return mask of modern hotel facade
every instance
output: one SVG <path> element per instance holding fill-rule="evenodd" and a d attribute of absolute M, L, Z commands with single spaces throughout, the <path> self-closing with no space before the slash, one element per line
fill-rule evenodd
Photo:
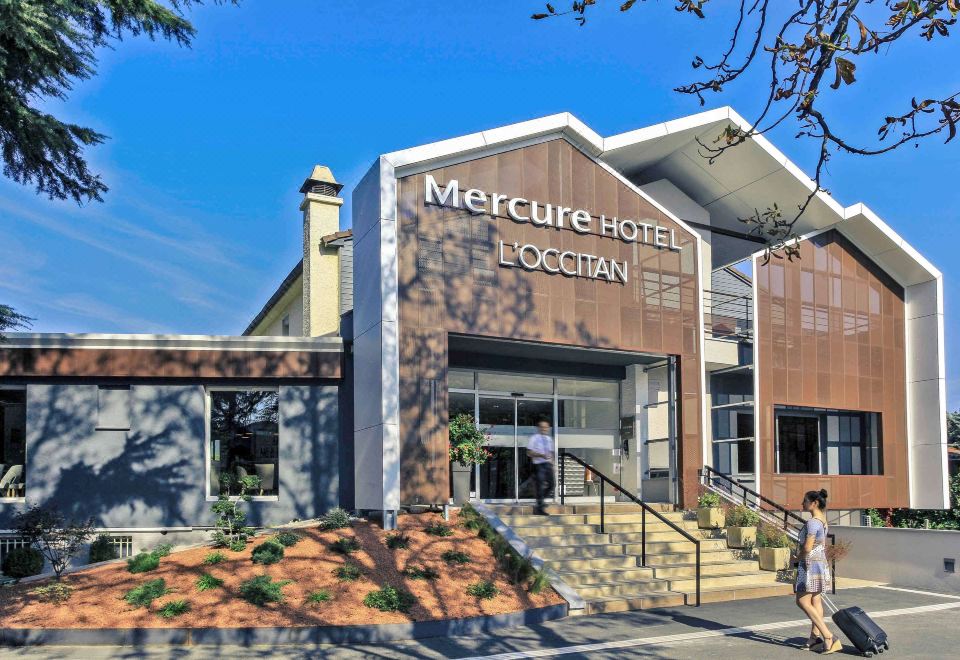
<path fill-rule="evenodd" d="M 19 465 L 21 477 L 1 486 L 0 528 L 27 502 L 52 500 L 113 530 L 188 532 L 210 524 L 207 502 L 227 489 L 220 476 L 258 473 L 266 486 L 254 501 L 255 523 L 266 524 L 316 516 L 333 505 L 383 512 L 388 526 L 404 506 L 447 503 L 451 496 L 446 424 L 455 413 L 471 413 L 489 433 L 492 459 L 472 474 L 473 496 L 493 502 L 532 498 L 531 471 L 523 447 L 538 419 L 551 421 L 559 449 L 573 453 L 645 500 L 694 506 L 702 465 L 732 474 L 776 502 L 796 509 L 806 489 L 828 488 L 833 508 L 851 512 L 870 507 L 944 508 L 948 504 L 942 285 L 941 273 L 861 203 L 846 207 L 819 191 L 798 223 L 800 259 L 765 258 L 763 243 L 745 233 L 740 219 L 769 206 L 792 210 L 815 186 L 764 137 L 755 137 L 712 163 L 698 155 L 698 144 L 746 122 L 725 108 L 604 138 L 567 113 L 382 155 L 351 194 L 352 229 L 340 227 L 341 187 L 329 170 L 318 166 L 303 184 L 303 256 L 241 337 L 193 337 L 12 335 L 0 352 L 4 422 L 4 473 Z M 571 462 L 565 466 L 567 498 L 598 498 L 592 474 Z"/>

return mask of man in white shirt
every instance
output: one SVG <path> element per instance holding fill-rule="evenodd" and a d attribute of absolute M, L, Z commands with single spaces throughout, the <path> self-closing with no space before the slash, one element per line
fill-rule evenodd
<path fill-rule="evenodd" d="M 544 500 L 552 496 L 554 488 L 554 473 L 553 469 L 554 451 L 554 445 L 549 422 L 543 419 L 537 425 L 538 431 L 529 437 L 527 448 L 527 454 L 533 463 L 536 498 L 536 507 L 534 511 L 535 515 L 547 515 L 544 506 Z"/>

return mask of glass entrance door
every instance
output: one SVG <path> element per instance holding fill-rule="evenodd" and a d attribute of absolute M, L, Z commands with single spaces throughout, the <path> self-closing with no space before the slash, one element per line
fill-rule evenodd
<path fill-rule="evenodd" d="M 537 424 L 544 419 L 553 427 L 553 401 L 527 398 L 517 398 L 517 432 L 518 490 L 520 499 L 535 499 L 535 481 L 533 464 L 526 452 L 528 440 L 537 430 Z M 554 444 L 556 448 L 556 431 L 553 429 Z"/>
<path fill-rule="evenodd" d="M 553 401 L 549 399 L 540 399 L 517 396 L 504 397 L 481 395 L 478 399 L 478 423 L 489 431 L 490 441 L 487 445 L 493 456 L 484 464 L 480 466 L 478 475 L 479 495 L 481 499 L 501 500 L 532 499 L 535 493 L 532 464 L 526 454 L 527 439 L 536 431 L 537 423 L 544 418 L 553 426 Z"/>

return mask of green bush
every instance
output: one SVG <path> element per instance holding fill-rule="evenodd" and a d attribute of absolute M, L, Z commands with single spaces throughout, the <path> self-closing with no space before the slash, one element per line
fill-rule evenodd
<path fill-rule="evenodd" d="M 408 549 L 410 542 L 409 536 L 401 532 L 387 534 L 385 541 L 386 546 L 390 549 Z"/>
<path fill-rule="evenodd" d="M 464 552 L 453 550 L 448 550 L 443 552 L 441 556 L 442 560 L 449 564 L 464 564 L 471 563 L 471 558 Z"/>
<path fill-rule="evenodd" d="M 362 570 L 357 565 L 350 563 L 345 563 L 345 564 L 337 567 L 332 572 L 339 581 L 354 581 L 360 578 L 362 574 Z"/>
<path fill-rule="evenodd" d="M 4 574 L 17 579 L 31 576 L 39 574 L 42 570 L 44 563 L 44 558 L 40 551 L 32 547 L 20 547 L 12 550 L 8 553 L 2 564 L 2 569 Z"/>
<path fill-rule="evenodd" d="M 39 597 L 43 602 L 51 602 L 57 604 L 61 604 L 67 601 L 72 594 L 73 588 L 62 582 L 53 582 L 49 584 L 36 588 L 29 592 Z"/>
<path fill-rule="evenodd" d="M 284 546 L 275 540 L 271 539 L 256 546 L 252 552 L 252 559 L 254 563 L 268 565 L 279 562 L 284 557 Z"/>
<path fill-rule="evenodd" d="M 168 544 L 161 544 L 156 546 L 152 553 L 161 558 L 167 556 L 171 553 L 172 549 L 172 545 Z"/>
<path fill-rule="evenodd" d="M 261 607 L 271 602 L 283 602 L 284 596 L 282 592 L 282 588 L 293 581 L 285 580 L 273 581 L 271 577 L 267 575 L 260 575 L 245 581 L 241 584 L 239 590 L 241 597 L 251 603 Z"/>
<path fill-rule="evenodd" d="M 752 509 L 742 504 L 730 508 L 726 513 L 725 522 L 725 527 L 754 527 L 758 525 L 760 521 L 759 515 Z"/>
<path fill-rule="evenodd" d="M 168 593 L 164 579 L 160 578 L 148 581 L 130 590 L 125 594 L 124 599 L 127 603 L 136 607 L 149 607 L 155 599 Z"/>
<path fill-rule="evenodd" d="M 320 589 L 322 590 L 315 591 L 308 595 L 307 602 L 313 604 L 318 604 L 326 602 L 332 600 L 332 596 L 329 591 Z"/>
<path fill-rule="evenodd" d="M 234 552 L 243 552 L 246 548 L 247 544 L 247 540 L 244 538 L 237 538 L 227 542 L 228 549 Z"/>
<path fill-rule="evenodd" d="M 453 535 L 453 531 L 450 527 L 442 522 L 434 522 L 425 527 L 424 530 L 427 534 L 442 537 L 447 537 Z"/>
<path fill-rule="evenodd" d="M 529 592 L 536 595 L 540 593 L 550 585 L 548 574 L 545 566 L 534 572 L 530 580 L 528 587 Z"/>
<path fill-rule="evenodd" d="M 437 580 L 440 576 L 439 574 L 434 568 L 428 567 L 411 566 L 404 569 L 403 575 L 412 579 L 419 580 Z"/>
<path fill-rule="evenodd" d="M 699 497 L 698 504 L 698 508 L 717 508 L 721 506 L 721 498 L 719 494 L 712 492 L 705 492 Z"/>
<path fill-rule="evenodd" d="M 498 595 L 500 591 L 492 581 L 484 580 L 469 585 L 467 589 L 467 594 L 482 599 L 491 599 Z"/>
<path fill-rule="evenodd" d="M 188 601 L 182 599 L 169 602 L 163 605 L 157 612 L 161 617 L 168 619 L 182 615 L 190 610 L 190 605 Z"/>
<path fill-rule="evenodd" d="M 207 554 L 203 560 L 203 564 L 208 565 L 215 565 L 223 562 L 228 558 L 222 552 L 216 551 L 215 552 Z"/>
<path fill-rule="evenodd" d="M 95 563 L 117 559 L 120 557 L 112 538 L 109 534 L 102 533 L 97 536 L 90 546 L 89 557 L 88 563 Z"/>
<path fill-rule="evenodd" d="M 281 531 L 272 538 L 285 547 L 292 547 L 302 539 L 301 535 L 295 532 L 289 531 Z"/>
<path fill-rule="evenodd" d="M 416 599 L 413 595 L 406 591 L 387 585 L 381 589 L 369 592 L 364 598 L 363 603 L 365 606 L 385 612 L 399 611 L 404 612 L 408 611 L 411 606 L 416 603 Z"/>
<path fill-rule="evenodd" d="M 171 548 L 170 544 L 162 544 L 157 546 L 154 550 L 150 552 L 142 551 L 134 557 L 127 560 L 128 571 L 132 573 L 140 573 L 154 570 L 159 567 L 160 559 L 170 554 Z"/>
<path fill-rule="evenodd" d="M 216 577 L 208 573 L 204 573 L 196 580 L 196 587 L 197 591 L 201 592 L 221 587 L 224 583 L 224 580 Z"/>
<path fill-rule="evenodd" d="M 340 537 L 330 545 L 331 550 L 340 554 L 347 555 L 357 551 L 361 548 L 360 542 L 355 537 Z"/>
<path fill-rule="evenodd" d="M 326 530 L 339 529 L 349 527 L 351 523 L 349 513 L 341 508 L 337 507 L 324 514 L 321 518 L 321 527 Z"/>
<path fill-rule="evenodd" d="M 787 533 L 780 527 L 768 524 L 761 524 L 757 531 L 756 538 L 756 547 L 767 548 L 789 548 L 792 542 Z"/>

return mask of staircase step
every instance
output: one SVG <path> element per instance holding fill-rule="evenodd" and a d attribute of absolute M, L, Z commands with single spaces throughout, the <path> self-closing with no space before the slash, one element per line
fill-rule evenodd
<path fill-rule="evenodd" d="M 639 592 L 646 593 L 665 593 L 671 590 L 669 582 L 664 580 L 648 579 L 628 582 L 620 582 L 598 583 L 577 587 L 577 593 L 586 600 L 605 597 L 616 596 L 627 598 Z"/>
<path fill-rule="evenodd" d="M 654 577 L 653 570 L 649 568 L 635 567 L 637 568 L 629 568 L 609 570 L 571 571 L 558 573 L 563 580 L 575 588 L 579 585 L 584 585 L 621 581 L 631 581 L 648 580 Z M 549 566 L 554 567 L 553 562 Z"/>
<path fill-rule="evenodd" d="M 631 556 L 624 552 L 624 544 L 584 544 L 580 545 L 546 546 L 536 548 L 536 554 L 547 560 L 560 559 L 618 557 Z M 635 562 L 637 557 L 629 557 Z"/>
<path fill-rule="evenodd" d="M 591 614 L 666 607 L 674 607 L 687 604 L 695 604 L 695 593 L 665 592 L 640 592 L 624 597 L 611 596 L 594 598 L 587 601 L 586 614 Z M 719 602 L 776 596 L 792 593 L 791 585 L 783 583 L 746 584 L 735 588 L 701 589 L 701 603 Z"/>
<path fill-rule="evenodd" d="M 740 574 L 750 572 L 756 573 L 760 570 L 758 561 L 754 560 L 716 561 L 706 561 L 701 560 L 701 576 L 715 576 L 731 574 Z M 648 568 L 652 570 L 654 577 L 666 579 L 675 578 L 693 577 L 696 573 L 696 562 L 668 564 L 652 563 L 648 557 Z"/>
<path fill-rule="evenodd" d="M 573 534 L 596 534 L 600 526 L 588 525 L 584 524 L 580 525 L 550 525 L 546 524 L 538 525 L 513 525 L 508 522 L 503 521 L 509 526 L 520 536 L 525 539 L 529 538 L 547 536 Z"/>
<path fill-rule="evenodd" d="M 777 582 L 777 573 L 770 571 L 757 571 L 723 575 L 701 575 L 701 589 L 731 588 L 735 589 L 743 585 L 773 584 Z M 671 590 L 683 592 L 693 592 L 696 588 L 696 581 L 694 577 L 674 578 L 666 580 L 669 584 Z"/>
<path fill-rule="evenodd" d="M 621 556 L 588 558 L 554 559 L 549 560 L 549 566 L 558 572 L 589 571 L 599 571 L 604 570 L 638 568 L 637 558 L 623 555 Z M 539 549 L 537 552 L 539 556 Z"/>
<path fill-rule="evenodd" d="M 549 504 L 544 507 L 549 514 L 588 514 L 599 513 L 601 508 L 599 503 L 584 503 L 582 504 L 568 504 L 564 505 L 554 504 Z M 533 515 L 534 505 L 530 504 L 507 505 L 490 505 L 491 509 L 497 512 L 498 516 L 509 515 Z M 640 506 L 632 502 L 605 502 L 604 508 L 607 513 L 637 512 Z M 663 503 L 647 503 L 652 509 L 662 513 L 676 513 L 674 505 Z"/>
<path fill-rule="evenodd" d="M 646 542 L 646 551 L 649 560 L 650 555 L 685 552 L 695 552 L 695 543 L 685 539 L 679 539 L 675 541 Z M 700 539 L 700 552 L 727 550 L 726 539 Z M 643 551 L 643 543 L 638 543 L 623 544 L 624 553 L 640 555 Z"/>
<path fill-rule="evenodd" d="M 629 523 L 642 524 L 643 520 L 642 513 L 632 512 L 614 513 L 608 512 L 603 515 L 597 514 L 568 513 L 543 515 L 507 514 L 500 517 L 507 525 L 529 526 L 546 524 L 553 525 L 582 524 L 592 524 L 599 525 L 602 517 L 606 526 Z M 670 527 L 666 524 L 652 515 L 647 515 L 647 527 L 657 526 Z M 679 512 L 678 513 L 664 514 L 667 519 L 677 525 L 684 521 Z"/>
<path fill-rule="evenodd" d="M 560 545 L 595 544 L 600 543 L 641 543 L 643 538 L 642 533 L 612 534 L 601 534 L 597 530 L 593 533 L 567 533 L 544 535 L 536 535 L 526 534 L 529 538 L 528 543 L 533 547 Z M 651 531 L 648 525 L 647 538 L 648 543 L 671 541 L 684 541 L 685 537 L 678 532 L 668 528 Z M 705 534 L 692 530 L 688 530 L 695 538 L 708 539 L 724 538 L 709 532 Z M 528 529 L 514 527 L 515 531 Z M 524 535 L 518 531 L 518 535 Z"/>

